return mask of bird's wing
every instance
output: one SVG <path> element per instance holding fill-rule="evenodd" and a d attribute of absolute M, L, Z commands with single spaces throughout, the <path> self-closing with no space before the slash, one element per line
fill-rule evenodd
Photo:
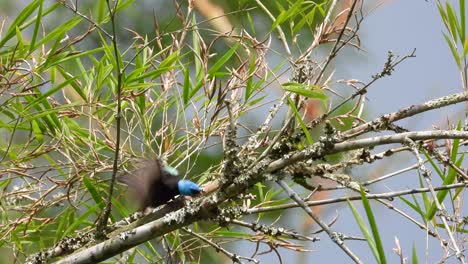
<path fill-rule="evenodd" d="M 128 191 L 130 196 L 135 200 L 138 205 L 144 204 L 149 197 L 150 188 L 153 186 L 157 186 L 161 184 L 162 177 L 161 170 L 161 164 L 159 160 L 145 160 L 138 165 L 138 168 L 129 174 L 123 175 L 120 179 L 120 181 L 128 185 Z"/>

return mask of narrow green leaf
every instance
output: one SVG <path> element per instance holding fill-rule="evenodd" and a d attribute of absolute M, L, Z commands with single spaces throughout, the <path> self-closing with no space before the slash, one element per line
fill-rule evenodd
<path fill-rule="evenodd" d="M 103 50 L 103 48 L 99 47 L 101 48 L 92 49 L 80 52 L 68 52 L 60 55 L 64 55 L 62 56 L 51 56 L 50 61 L 49 59 L 47 63 L 45 63 L 44 67 L 51 67 L 53 66 L 62 64 L 68 61 L 77 59 L 82 57 L 86 57 L 95 53 L 99 52 Z M 107 65 L 110 66 L 111 68 L 111 65 Z"/>
<path fill-rule="evenodd" d="M 281 24 L 287 19 L 288 14 L 289 13 L 285 11 L 281 11 L 280 13 L 275 19 L 270 29 L 270 32 L 274 31 L 276 28 L 277 27 Z"/>
<path fill-rule="evenodd" d="M 254 52 L 253 55 L 251 57 L 250 61 L 249 72 L 248 70 L 249 76 L 245 89 L 245 101 L 247 102 L 249 99 L 253 91 L 253 78 L 254 78 L 253 74 L 255 70 L 256 64 L 255 66 L 256 57 Z"/>
<path fill-rule="evenodd" d="M 457 226 L 449 226 L 449 230 L 452 232 L 462 233 L 464 234 L 468 234 L 468 230 L 466 229 L 461 228 Z M 437 228 L 445 229 L 445 225 L 441 223 L 437 223 L 435 226 L 439 227 Z M 464 225 L 463 223 L 459 225 Z"/>
<path fill-rule="evenodd" d="M 466 13 L 465 4 L 465 0 L 459 0 L 460 19 L 461 31 L 461 40 L 462 44 L 463 42 L 467 43 L 468 39 L 466 39 L 466 22 L 465 11 Z"/>
<path fill-rule="evenodd" d="M 379 263 L 384 264 L 386 263 L 386 259 L 385 254 L 379 232 L 377 226 L 377 224 L 368 199 L 367 198 L 363 188 L 360 185 L 360 190 L 362 201 L 368 220 L 369 224 L 370 224 L 373 236 L 375 242 L 379 257 L 378 260 Z"/>
<path fill-rule="evenodd" d="M 40 28 L 40 27 L 42 20 L 43 2 L 44 1 L 40 1 L 40 3 L 38 13 L 35 19 L 36 22 L 35 25 L 32 37 L 31 38 L 29 53 L 30 53 L 35 50 L 34 49 L 35 44 Z"/>
<path fill-rule="evenodd" d="M 439 11 L 439 13 L 443 22 L 447 29 L 449 28 L 447 14 L 446 15 L 445 11 L 440 3 L 441 2 L 437 2 L 437 7 Z"/>
<path fill-rule="evenodd" d="M 219 74 L 218 70 L 230 59 L 240 45 L 238 42 L 232 46 L 221 58 L 217 60 L 215 64 L 208 70 L 208 78 L 210 79 Z M 199 90 L 202 87 L 204 79 L 202 68 L 200 68 L 200 72 L 197 73 L 197 83 L 194 89 L 193 88 L 189 97 L 190 98 L 192 98 Z M 224 73 L 221 74 L 224 75 Z"/>
<path fill-rule="evenodd" d="M 412 195 L 414 203 L 414 204 L 412 203 L 408 200 L 402 197 L 399 197 L 399 199 L 403 201 L 403 202 L 409 206 L 419 214 L 424 220 L 425 222 L 425 214 L 422 210 L 422 209 L 419 204 L 418 204 L 416 199 L 414 195 Z"/>
<path fill-rule="evenodd" d="M 463 56 L 466 56 L 468 53 L 468 38 L 466 38 L 463 45 Z"/>
<path fill-rule="evenodd" d="M 158 77 L 163 73 L 173 70 L 175 67 L 174 63 L 182 58 L 180 56 L 178 51 L 175 51 L 162 61 L 156 69 L 140 75 L 133 78 L 126 78 L 125 82 L 127 83 L 134 82 L 138 82 L 143 80 L 147 78 L 152 79 L 154 79 Z"/>
<path fill-rule="evenodd" d="M 347 202 L 359 227 L 367 242 L 377 262 L 379 262 L 379 253 L 376 246 L 375 242 L 371 235 L 371 234 L 366 225 L 363 219 L 360 215 L 356 208 L 355 208 L 349 200 L 347 200 Z"/>
<path fill-rule="evenodd" d="M 46 132 L 46 127 L 48 128 L 50 133 L 54 135 L 56 134 L 56 124 L 53 123 L 56 122 L 52 119 L 52 115 L 58 112 L 58 107 L 53 109 L 50 108 L 46 109 L 40 106 L 48 107 L 43 101 L 39 102 L 42 104 L 34 104 L 33 106 L 36 112 L 27 112 L 22 109 L 21 108 L 20 113 L 25 117 L 20 124 L 29 122 L 32 120 L 37 120 L 40 118 L 44 123 L 38 123 L 41 127 L 42 131 Z M 23 97 L 28 103 L 32 103 L 35 98 L 27 96 L 28 97 Z"/>
<path fill-rule="evenodd" d="M 25 107 L 24 111 L 27 111 L 32 108 L 36 106 L 37 104 L 42 103 L 51 95 L 62 89 L 66 86 L 70 84 L 71 82 L 75 81 L 77 77 L 73 77 L 58 85 L 48 90 L 40 96 L 30 103 Z"/>
<path fill-rule="evenodd" d="M 258 193 L 261 201 L 264 201 L 264 192 L 263 190 L 266 186 L 261 183 L 262 182 L 259 182 L 254 185 L 258 188 L 257 189 Z"/>
<path fill-rule="evenodd" d="M 444 37 L 446 40 L 447 44 L 448 44 L 450 49 L 459 69 L 460 70 L 462 70 L 461 60 L 459 56 L 456 48 L 452 42 L 446 34 L 444 32 Z"/>
<path fill-rule="evenodd" d="M 293 27 L 292 31 L 294 35 L 298 33 L 299 31 L 303 29 L 305 24 L 312 24 L 314 21 L 316 11 L 316 7 L 314 7 L 309 13 L 301 18 L 297 24 Z"/>
<path fill-rule="evenodd" d="M 459 140 L 458 138 L 453 140 L 451 151 L 451 161 L 456 164 L 457 160 L 458 151 L 460 143 L 460 138 Z M 462 125 L 461 120 L 460 120 L 457 125 L 456 129 L 457 131 L 461 131 L 462 129 Z"/>
<path fill-rule="evenodd" d="M 17 43 L 16 48 L 16 55 L 19 59 L 20 58 L 24 57 L 25 49 L 25 43 L 24 43 L 20 29 L 17 27 L 15 32 L 16 32 Z"/>
<path fill-rule="evenodd" d="M 34 50 L 38 47 L 50 41 L 55 39 L 59 36 L 61 36 L 65 33 L 69 31 L 74 27 L 82 21 L 81 17 L 75 16 L 74 17 L 70 19 L 66 22 L 57 27 L 38 42 L 34 48 Z"/>
<path fill-rule="evenodd" d="M 418 264 L 418 261 L 416 249 L 415 245 L 413 243 L 412 250 L 412 264 Z"/>
<path fill-rule="evenodd" d="M 39 143 L 43 143 L 43 133 L 38 124 L 36 120 L 32 120 L 31 123 L 32 129 Z"/>
<path fill-rule="evenodd" d="M 449 2 L 450 1 L 446 1 L 446 9 L 448 18 L 449 26 L 449 33 L 451 34 L 453 42 L 455 42 L 456 43 L 461 32 L 460 33 L 461 27 L 460 29 L 459 23 L 454 10 Z"/>
<path fill-rule="evenodd" d="M 286 83 L 282 84 L 284 90 L 309 98 L 313 98 L 322 100 L 323 101 L 327 100 L 327 98 L 328 98 L 318 86 L 314 85 L 310 86 L 298 83 Z"/>
<path fill-rule="evenodd" d="M 248 106 L 253 106 L 265 99 L 268 96 L 266 95 L 259 97 L 252 100 L 247 103 Z"/>
<path fill-rule="evenodd" d="M 203 68 L 201 64 L 200 38 L 197 26 L 194 26 L 192 33 L 192 41 L 193 53 L 194 69 L 196 76 L 196 82 L 198 85 L 199 81 L 201 83 L 204 74 L 203 73 Z M 192 25 L 198 25 L 197 24 L 196 15 L 194 12 L 192 15 Z"/>
<path fill-rule="evenodd" d="M 191 87 L 190 72 L 190 68 L 188 65 L 184 70 L 184 74 L 183 93 L 183 99 L 184 105 L 187 105 L 188 101 L 189 101 L 191 92 L 190 93 Z"/>
<path fill-rule="evenodd" d="M 87 97 L 82 88 L 77 82 L 73 81 L 68 83 L 71 85 L 75 92 L 77 92 L 79 96 L 80 96 L 82 100 L 86 101 L 88 100 Z M 61 75 L 61 76 L 67 80 L 76 78 L 78 78 L 71 75 L 71 74 L 67 72 L 61 67 L 54 67 Z"/>
<path fill-rule="evenodd" d="M 438 166 L 434 161 L 432 157 L 427 153 L 425 149 L 421 148 L 422 153 L 424 154 L 427 160 L 428 160 L 432 167 L 443 181 L 444 177 L 445 179 L 445 177 L 444 173 L 440 170 Z"/>
<path fill-rule="evenodd" d="M 64 211 L 59 214 L 62 216 L 58 217 L 58 220 L 56 232 L 56 236 L 54 239 L 54 244 L 61 239 L 62 239 L 62 233 L 63 235 L 65 229 L 68 226 L 70 217 L 74 217 L 74 212 L 71 206 L 69 207 L 65 207 Z"/>
<path fill-rule="evenodd" d="M 313 143 L 313 141 L 307 128 L 304 122 L 294 103 L 288 95 L 287 99 L 288 99 L 289 106 L 293 111 L 296 117 L 296 118 L 300 124 L 303 131 L 309 144 L 312 145 Z"/>
<path fill-rule="evenodd" d="M 248 13 L 247 11 L 247 17 L 248 23 L 252 32 L 252 36 L 253 34 L 255 37 L 256 33 L 255 28 L 255 24 L 253 22 L 252 18 L 249 11 Z"/>
<path fill-rule="evenodd" d="M 74 220 L 63 233 L 63 237 L 73 234 L 78 226 L 83 225 L 89 226 L 93 223 L 88 223 L 90 222 L 86 221 L 89 216 L 94 213 L 97 214 L 98 214 L 98 207 L 100 207 L 100 205 L 95 205 L 91 207 L 88 207 L 84 214 Z M 85 204 L 84 204 L 85 206 L 87 205 Z"/>
<path fill-rule="evenodd" d="M 19 28 L 21 32 L 23 23 L 37 8 L 40 4 L 41 4 L 42 0 L 34 0 L 29 3 L 16 17 L 6 32 L 4 36 L 0 41 L 0 48 L 2 48 L 6 43 L 8 41 L 16 34 L 16 29 Z"/>
<path fill-rule="evenodd" d="M 102 195 L 98 189 L 96 188 L 94 182 L 93 184 L 90 178 L 86 176 L 84 177 L 83 178 L 83 182 L 88 191 L 95 202 L 101 209 L 104 208 L 104 202 L 102 198 Z"/>
<path fill-rule="evenodd" d="M 208 74 L 211 76 L 215 74 L 232 56 L 240 45 L 240 43 L 238 42 L 236 42 L 222 57 L 217 60 L 213 66 L 209 69 Z"/>

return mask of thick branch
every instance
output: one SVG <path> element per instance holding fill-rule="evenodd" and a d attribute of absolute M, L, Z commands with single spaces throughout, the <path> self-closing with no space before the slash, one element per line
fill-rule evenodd
<path fill-rule="evenodd" d="M 296 162 L 312 158 L 313 159 L 317 159 L 322 158 L 327 155 L 334 154 L 341 152 L 363 148 L 369 148 L 381 145 L 396 143 L 404 143 L 407 138 L 414 140 L 439 139 L 468 139 L 468 132 L 453 130 L 443 131 L 437 130 L 439 131 L 427 131 L 409 132 L 393 135 L 389 135 L 349 141 L 335 144 L 331 148 L 326 148 L 322 142 L 318 142 L 303 150 L 287 156 L 286 158 L 280 159 L 273 162 L 268 166 L 267 171 L 270 173 L 281 169 Z"/>
<path fill-rule="evenodd" d="M 380 130 L 385 127 L 385 125 L 399 120 L 425 112 L 431 110 L 436 109 L 450 105 L 459 103 L 464 101 L 468 101 L 468 92 L 463 92 L 434 99 L 418 105 L 413 105 L 402 109 L 397 112 L 387 114 L 368 123 L 360 125 L 343 133 L 344 138 L 348 138 L 355 137 L 367 132 L 372 131 Z"/>

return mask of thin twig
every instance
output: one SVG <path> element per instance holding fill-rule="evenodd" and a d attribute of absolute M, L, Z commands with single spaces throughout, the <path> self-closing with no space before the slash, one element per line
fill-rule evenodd
<path fill-rule="evenodd" d="M 368 199 L 387 199 L 391 200 L 395 197 L 419 193 L 425 193 L 430 192 L 430 188 L 417 188 L 415 189 L 411 189 L 393 192 L 389 192 L 377 194 L 367 194 L 366 197 Z M 359 194 L 354 196 L 349 196 L 334 198 L 318 200 L 310 201 L 304 201 L 308 207 L 325 205 L 338 203 L 342 202 L 357 200 L 361 200 L 362 198 Z M 267 206 L 255 208 L 251 208 L 244 211 L 247 214 L 254 214 L 281 210 L 295 208 L 299 207 L 297 203 L 289 203 L 285 204 L 272 206 Z M 468 181 L 463 183 L 459 183 L 442 186 L 433 188 L 437 191 L 442 190 L 448 190 L 465 187 L 468 187 Z"/>
<path fill-rule="evenodd" d="M 115 120 L 116 118 L 116 133 L 115 152 L 112 172 L 111 181 L 109 185 L 109 189 L 108 198 L 103 214 L 97 224 L 95 234 L 97 238 L 101 238 L 105 237 L 105 230 L 107 226 L 107 222 L 110 215 L 111 210 L 112 206 L 112 197 L 117 174 L 118 170 L 118 165 L 120 149 L 121 116 L 122 86 L 122 73 L 120 67 L 120 58 L 117 43 L 115 15 L 117 11 L 118 0 L 116 0 L 113 8 L 111 7 L 110 0 L 106 0 L 107 5 L 110 15 L 113 34 L 112 41 L 114 52 L 116 66 L 117 80 L 117 110 Z"/>
<path fill-rule="evenodd" d="M 277 180 L 276 182 L 285 190 L 289 197 L 293 200 L 313 219 L 328 235 L 332 241 L 336 244 L 356 263 L 363 263 L 344 243 L 342 239 L 324 222 L 320 218 L 317 214 L 312 211 L 307 205 L 299 196 L 299 195 L 292 190 L 283 180 Z"/>
<path fill-rule="evenodd" d="M 83 18 L 89 22 L 95 27 L 97 28 L 108 37 L 111 39 L 114 37 L 110 34 L 98 24 L 93 20 L 85 15 L 79 12 L 77 6 L 73 6 L 69 5 L 64 1 L 59 1 L 61 4 L 70 10 L 77 15 Z"/>
<path fill-rule="evenodd" d="M 255 259 L 247 257 L 237 255 L 228 251 L 222 247 L 218 245 L 212 241 L 194 232 L 190 229 L 183 226 L 182 230 L 188 233 L 193 236 L 194 236 L 213 247 L 216 251 L 220 251 L 224 254 L 235 263 L 241 263 L 240 259 L 244 259 L 249 261 L 250 262 L 259 263 L 259 261 Z"/>

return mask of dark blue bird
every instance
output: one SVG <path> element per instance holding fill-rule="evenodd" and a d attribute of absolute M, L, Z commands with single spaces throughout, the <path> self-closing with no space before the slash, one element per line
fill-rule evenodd
<path fill-rule="evenodd" d="M 168 166 L 164 166 L 160 160 L 148 160 L 143 162 L 139 168 L 132 173 L 121 177 L 121 181 L 127 184 L 130 195 L 140 207 L 140 211 L 148 207 L 153 207 L 153 208 L 166 203 L 178 195 L 193 196 L 198 195 L 201 191 L 200 187 L 192 181 L 186 180 L 178 180 L 179 173 L 175 168 Z"/>

